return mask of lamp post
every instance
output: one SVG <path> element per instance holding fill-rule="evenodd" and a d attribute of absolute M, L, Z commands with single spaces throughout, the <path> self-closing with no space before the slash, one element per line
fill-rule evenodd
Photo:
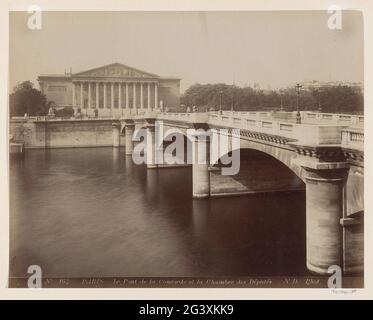
<path fill-rule="evenodd" d="M 193 106 L 192 105 L 193 112 L 196 112 L 197 111 L 196 100 L 197 93 L 193 93 L 193 102 L 192 100 Z"/>
<path fill-rule="evenodd" d="M 295 87 L 297 94 L 297 110 L 296 119 L 296 123 L 299 124 L 301 123 L 301 117 L 299 109 L 299 98 L 300 90 L 302 87 L 302 85 L 298 83 L 297 83 Z"/>
<path fill-rule="evenodd" d="M 318 112 L 320 112 L 321 114 L 322 110 L 320 95 L 320 88 L 317 89 L 318 97 Z"/>
<path fill-rule="evenodd" d="M 283 111 L 283 90 L 280 90 L 280 111 Z"/>
<path fill-rule="evenodd" d="M 222 98 L 223 92 L 222 89 L 219 93 L 220 101 L 220 105 L 219 110 L 221 114 L 222 112 Z"/>

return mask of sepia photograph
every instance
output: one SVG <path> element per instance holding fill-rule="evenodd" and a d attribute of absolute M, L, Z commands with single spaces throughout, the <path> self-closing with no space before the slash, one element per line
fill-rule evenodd
<path fill-rule="evenodd" d="M 331 6 L 325 10 L 207 11 L 46 11 L 34 4 L 27 11 L 9 11 L 9 62 L 7 123 L 9 168 L 9 288 L 360 288 L 364 288 L 364 65 L 364 23 L 362 11 Z"/>

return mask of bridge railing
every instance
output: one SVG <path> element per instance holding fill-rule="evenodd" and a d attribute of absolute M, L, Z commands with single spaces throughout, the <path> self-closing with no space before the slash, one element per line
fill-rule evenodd
<path fill-rule="evenodd" d="M 319 145 L 342 144 L 348 145 L 352 147 L 362 148 L 364 141 L 364 133 L 362 128 L 352 128 L 350 122 L 354 119 L 363 122 L 363 116 L 343 115 L 332 115 L 335 121 L 318 122 L 295 124 L 297 123 L 272 118 L 272 112 L 234 112 L 226 111 L 221 113 L 212 112 L 206 113 L 158 113 L 157 118 L 160 119 L 196 123 L 206 123 L 223 128 L 234 128 L 286 138 L 297 143 L 307 145 Z M 315 117 L 322 117 L 329 120 L 328 114 L 319 114 Z M 312 113 L 302 114 L 312 118 Z M 337 119 L 344 119 L 338 122 Z"/>
<path fill-rule="evenodd" d="M 12 116 L 11 121 L 16 122 L 28 122 L 28 121 L 32 122 L 43 121 L 41 122 L 48 121 L 72 121 L 91 120 L 112 120 L 119 119 L 119 117 L 107 116 L 98 116 L 100 117 L 90 116 L 70 117 L 61 117 L 41 116 L 34 116 L 32 117 L 13 117 Z"/>
<path fill-rule="evenodd" d="M 248 113 L 245 117 L 242 113 L 232 112 L 214 113 L 160 113 L 157 119 L 166 119 L 180 121 L 200 123 L 208 123 L 223 128 L 233 128 L 271 135 L 288 139 L 304 145 L 316 145 L 341 144 L 342 136 L 342 130 L 348 128 L 348 125 L 326 124 L 315 124 L 303 123 L 299 124 L 273 119 L 269 117 L 261 118 L 262 114 L 256 114 Z"/>
<path fill-rule="evenodd" d="M 317 124 L 335 124 L 360 126 L 364 126 L 364 116 L 362 115 L 341 114 L 327 113 L 323 113 L 308 111 L 300 111 L 302 123 Z M 279 111 L 223 111 L 222 114 L 227 115 L 239 115 L 243 117 L 248 117 L 252 118 L 265 119 L 269 118 L 289 122 L 296 122 L 296 111 L 291 112 Z"/>
<path fill-rule="evenodd" d="M 341 144 L 341 135 L 342 129 L 347 128 L 346 126 L 332 125 L 298 124 L 267 119 L 249 118 L 244 118 L 237 114 L 209 114 L 209 124 L 210 124 L 222 127 L 227 127 L 267 134 L 288 139 L 304 145 L 316 145 Z"/>
<path fill-rule="evenodd" d="M 364 130 L 359 128 L 347 128 L 342 130 L 342 138 L 341 136 L 343 146 L 348 148 L 359 149 L 363 150 L 364 146 Z"/>
<path fill-rule="evenodd" d="M 161 119 L 174 120 L 197 123 L 207 123 L 209 118 L 209 114 L 207 113 L 160 113 L 157 115 L 157 119 L 163 120 Z"/>
<path fill-rule="evenodd" d="M 362 115 L 337 114 L 329 113 L 319 113 L 304 111 L 303 113 L 302 111 L 303 117 L 303 119 L 308 122 L 314 122 L 319 123 L 320 121 L 325 122 L 342 123 L 346 124 L 359 125 L 363 125 L 364 123 L 364 116 Z"/>

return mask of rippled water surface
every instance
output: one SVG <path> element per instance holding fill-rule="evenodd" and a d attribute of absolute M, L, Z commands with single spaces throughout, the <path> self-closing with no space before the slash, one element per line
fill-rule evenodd
<path fill-rule="evenodd" d="M 11 276 L 25 276 L 29 265 L 34 264 L 42 266 L 44 276 L 54 277 L 129 276 L 220 276 L 283 275 L 305 275 L 305 196 L 303 192 L 254 195 L 206 200 L 192 200 L 192 168 L 175 168 L 151 170 L 133 164 L 131 157 L 125 156 L 123 149 L 102 148 L 84 148 L 78 149 L 27 150 L 24 158 L 10 160 L 10 196 L 11 216 L 10 220 Z"/>

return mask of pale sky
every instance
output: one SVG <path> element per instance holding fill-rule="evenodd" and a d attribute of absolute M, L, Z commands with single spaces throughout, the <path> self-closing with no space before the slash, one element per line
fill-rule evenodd
<path fill-rule="evenodd" d="M 273 12 L 58 12 L 42 12 L 42 30 L 29 30 L 26 24 L 30 14 L 22 12 L 13 12 L 10 16 L 10 83 L 11 89 L 18 81 L 31 80 L 37 85 L 36 77 L 40 74 L 62 74 L 71 67 L 74 73 L 116 62 L 162 76 L 172 76 L 181 78 L 181 91 L 195 83 L 215 83 L 222 82 L 242 86 L 257 83 L 264 89 L 292 85 L 296 82 L 310 80 L 363 82 L 363 28 L 362 15 L 358 12 L 342 12 L 342 30 L 330 30 L 327 23 L 330 15 L 325 11 L 298 11 L 290 12 Z"/>

